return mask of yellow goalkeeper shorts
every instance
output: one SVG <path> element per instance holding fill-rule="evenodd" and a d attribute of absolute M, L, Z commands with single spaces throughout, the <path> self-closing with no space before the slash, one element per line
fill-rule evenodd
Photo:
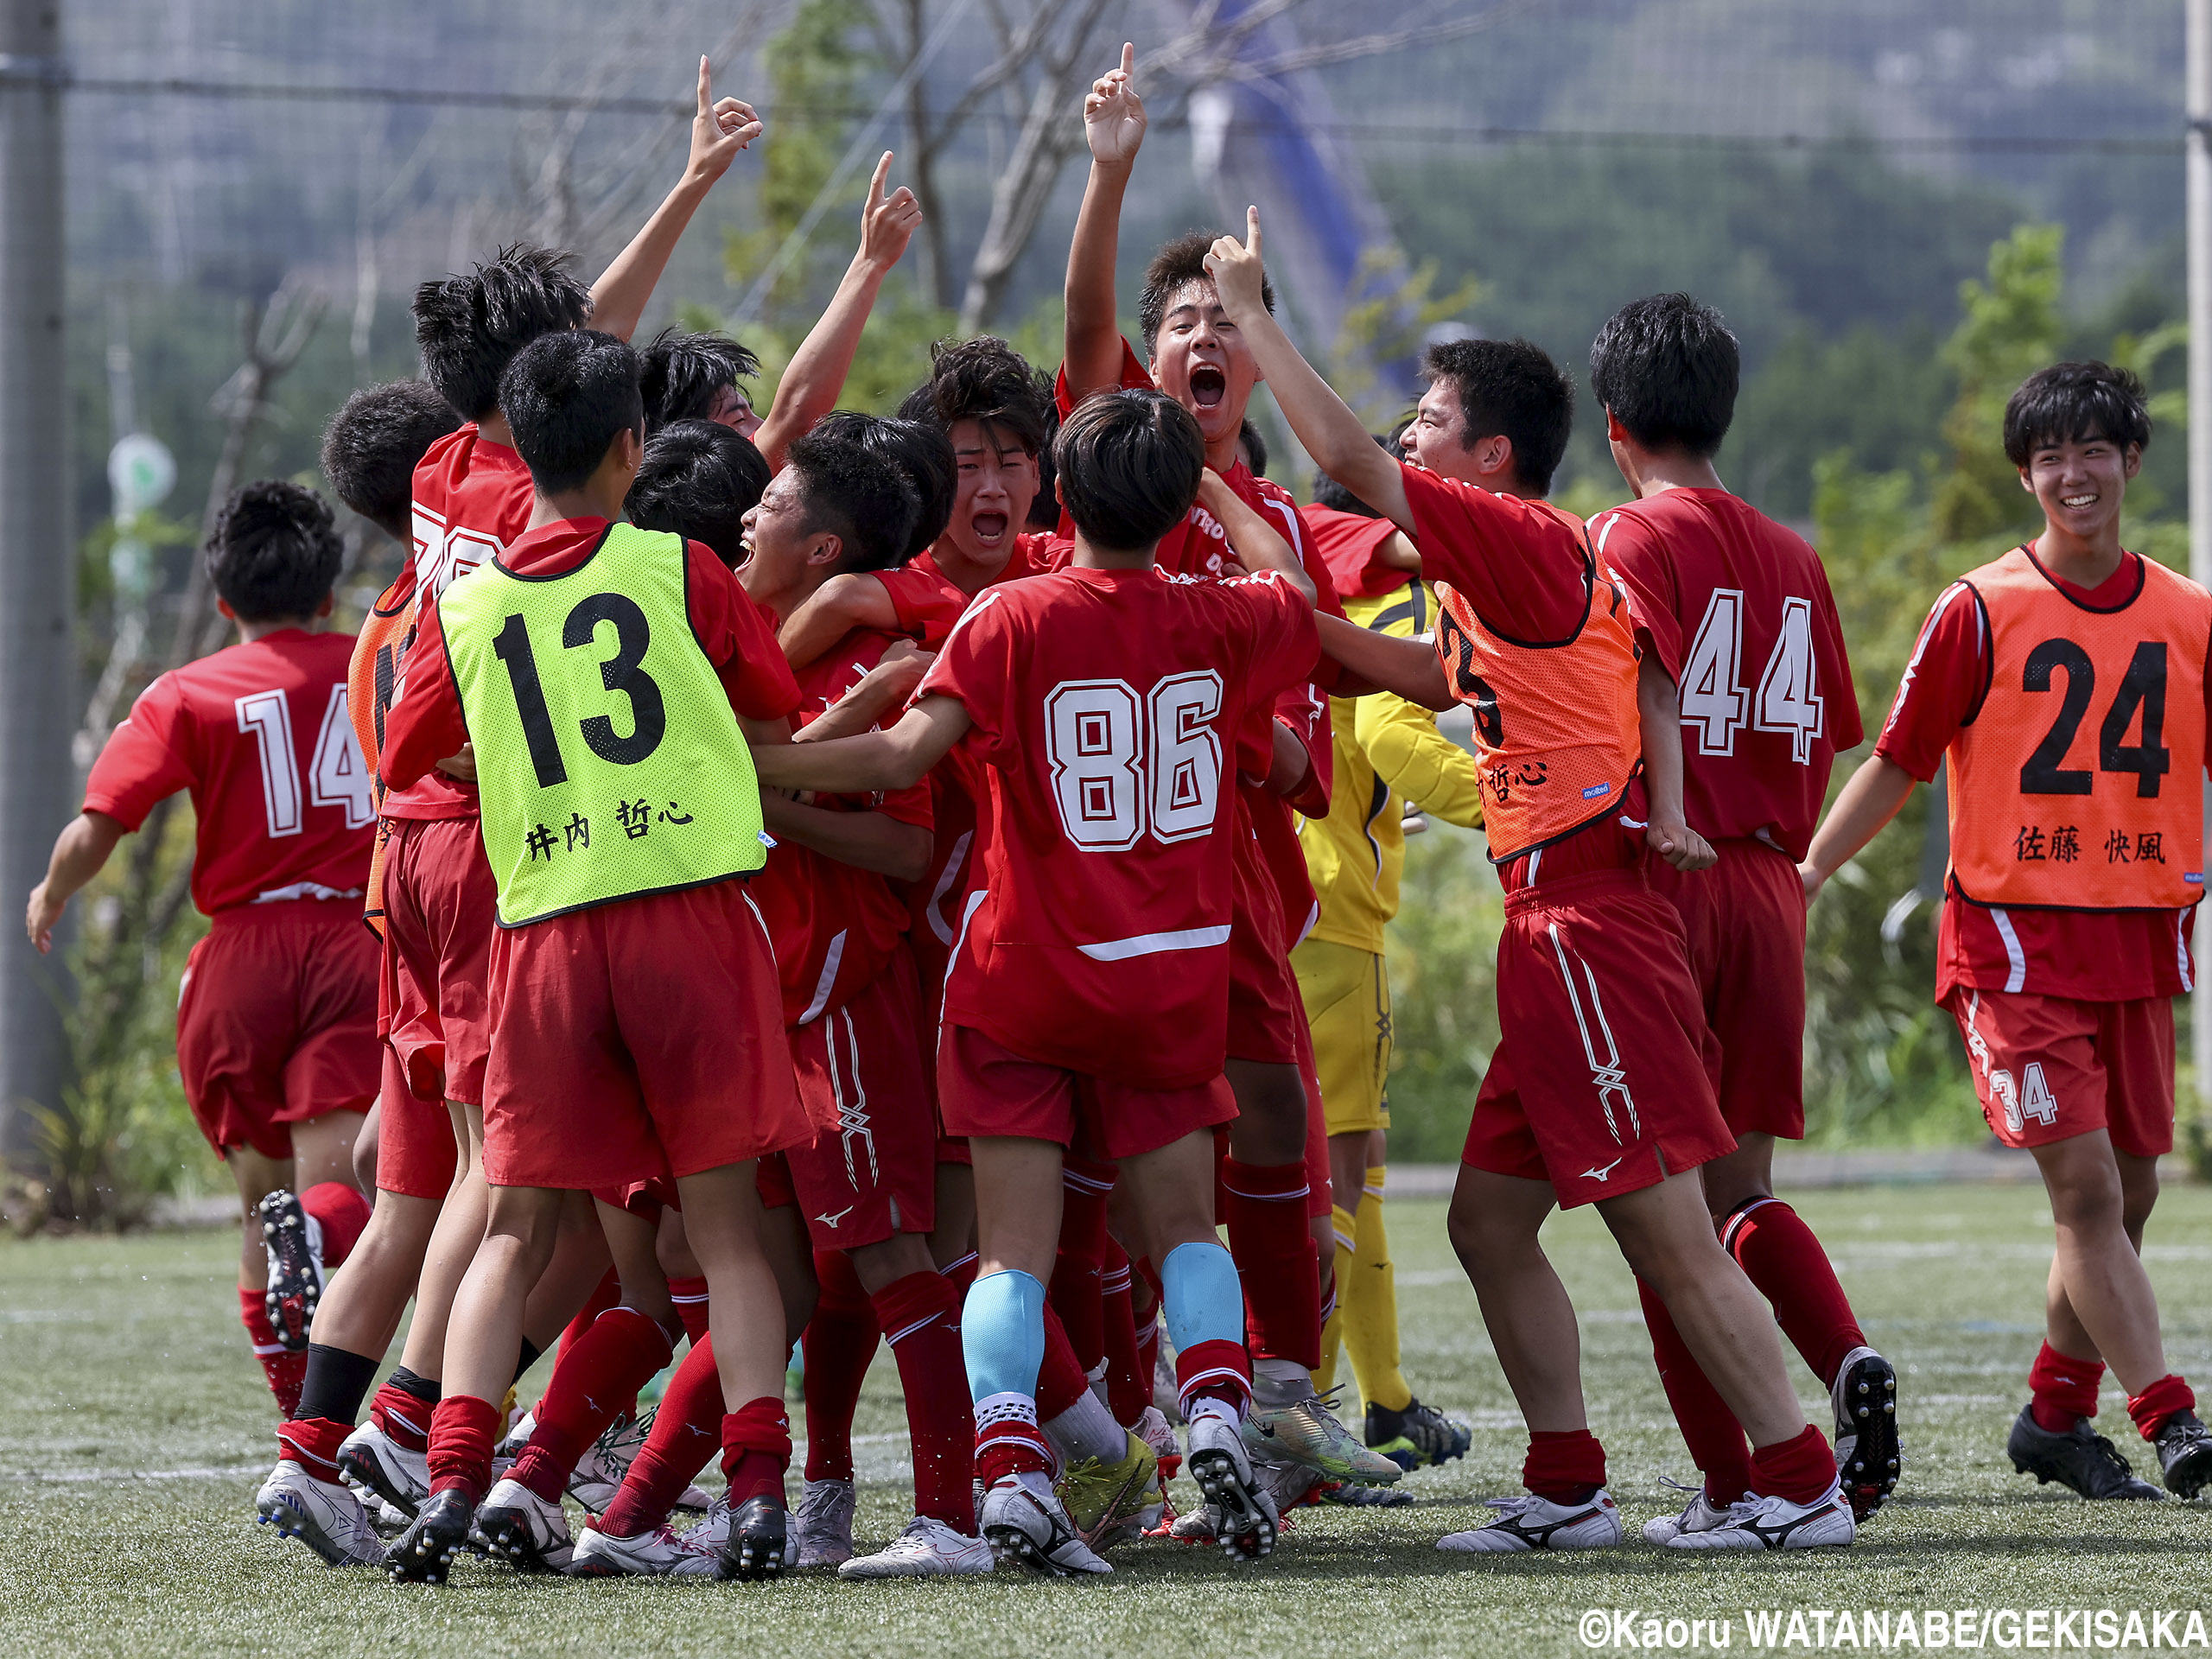
<path fill-rule="evenodd" d="M 1387 1080 L 1392 1050 L 1390 998 L 1384 958 L 1381 955 L 1331 941 L 1309 938 L 1294 949 L 1292 961 L 1309 1020 L 1329 1134 L 1333 1136 L 1389 1128 Z"/>

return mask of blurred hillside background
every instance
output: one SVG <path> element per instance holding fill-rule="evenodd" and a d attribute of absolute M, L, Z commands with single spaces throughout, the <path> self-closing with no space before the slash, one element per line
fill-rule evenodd
<path fill-rule="evenodd" d="M 2125 358 L 2152 382 L 2161 429 L 2131 499 L 2130 544 L 2184 565 L 2180 0 L 1421 0 L 1386 11 L 1280 0 L 650 0 L 612 10 L 582 0 L 391 0 L 359 8 L 283 0 L 109 0 L 69 12 L 69 384 L 85 723 L 79 764 L 179 645 L 175 611 L 212 486 L 263 474 L 315 477 L 321 423 L 353 387 L 412 372 L 412 287 L 521 238 L 573 247 L 590 276 L 620 248 L 681 168 L 696 57 L 712 54 L 715 91 L 753 102 L 768 129 L 695 221 L 645 321 L 728 326 L 776 369 L 813 319 L 850 253 L 868 163 L 885 148 L 931 214 L 871 323 L 847 403 L 887 409 L 918 378 L 929 340 L 988 327 L 1052 363 L 1067 236 L 1082 184 L 1079 91 L 1134 39 L 1153 126 L 1122 238 L 1123 295 L 1160 238 L 1234 219 L 1222 147 L 1273 142 L 1251 99 L 1299 92 L 1293 114 L 1359 190 L 1371 257 L 1357 295 L 1289 292 L 1294 331 L 1380 426 L 1401 397 L 1372 370 L 1440 328 L 1529 336 L 1579 372 L 1603 317 L 1636 295 L 1683 287 L 1726 312 L 1745 346 L 1746 384 L 1719 467 L 1732 486 L 1815 539 L 1845 612 L 1863 711 L 1877 725 L 1927 604 L 1944 579 L 1999 550 L 2036 522 L 1996 446 L 1996 413 L 2021 374 L 2062 354 Z M 79 1085 L 43 1120 L 57 1210 L 127 1219 L 153 1191 L 225 1186 L 185 1116 L 172 1058 L 175 982 L 199 924 L 181 899 L 189 810 L 171 813 L 104 882 L 77 939 Z M 1808 1085 L 1816 1140 L 1898 1142 L 1972 1140 L 1980 1129 L 1950 1023 L 1930 1006 L 1933 872 L 1923 868 L 1924 794 L 1815 912 Z M 1499 905 L 1478 839 L 1440 826 L 1414 841 L 1398 938 L 1397 1155 L 1452 1158 L 1495 1033 L 1490 969 Z M 105 459 L 134 430 L 174 451 L 178 477 L 165 501 L 118 525 Z M 1586 512 L 1622 494 L 1586 400 L 1560 495 Z M 358 522 L 346 594 L 356 614 L 402 554 Z M 1269 409 L 1274 476 L 1306 493 L 1306 468 Z"/>

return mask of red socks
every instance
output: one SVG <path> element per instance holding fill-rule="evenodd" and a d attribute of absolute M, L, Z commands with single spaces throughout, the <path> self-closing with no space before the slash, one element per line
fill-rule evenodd
<path fill-rule="evenodd" d="M 1041 1362 L 1035 1399 L 1039 1421 L 1048 1423 L 1075 1405 L 1089 1387 L 1088 1378 L 1048 1298 L 1044 1309 L 1045 1351 Z"/>
<path fill-rule="evenodd" d="M 976 1415 L 975 1462 L 976 1476 L 987 1488 L 1014 1474 L 1031 1472 L 1056 1475 L 1058 1468 L 1057 1457 L 1039 1427 L 1036 1415 L 1043 1409 L 1038 1402 L 1007 1395 L 979 1404 Z"/>
<path fill-rule="evenodd" d="M 1161 1290 L 1159 1275 L 1148 1257 L 1134 1261 L 1131 1287 L 1132 1309 L 1136 1328 L 1136 1350 L 1138 1373 L 1145 1390 L 1145 1404 L 1152 1403 L 1153 1389 L 1163 1334 Z"/>
<path fill-rule="evenodd" d="M 695 1346 L 705 1341 L 709 1332 L 709 1292 L 706 1280 L 702 1277 L 671 1277 L 667 1281 L 671 1301 L 689 1339 Z"/>
<path fill-rule="evenodd" d="M 1637 1286 L 1658 1371 L 1673 1414 L 1694 1461 L 1704 1474 L 1706 1496 L 1715 1507 L 1723 1509 L 1744 1497 L 1749 1489 L 1752 1459 L 1744 1432 L 1688 1350 L 1662 1299 L 1640 1278 Z"/>
<path fill-rule="evenodd" d="M 2099 1388 L 2106 1368 L 2101 1359 L 2084 1359 L 2061 1353 L 2046 1341 L 2042 1346 L 2030 1372 L 2031 1412 L 2037 1425 L 2050 1433 L 2069 1433 L 2077 1419 L 2093 1418 L 2097 1414 Z"/>
<path fill-rule="evenodd" d="M 468 1395 L 443 1397 L 433 1412 L 429 1451 L 429 1471 L 432 1495 L 450 1489 L 461 1490 L 472 1505 L 480 1503 L 489 1489 L 493 1448 L 501 1424 L 501 1413 L 497 1404 Z"/>
<path fill-rule="evenodd" d="M 772 1497 L 780 1507 L 784 1503 L 783 1478 L 792 1452 L 788 1416 L 781 1400 L 765 1395 L 724 1416 L 721 1424 L 724 1471 L 728 1482 L 728 1500 L 734 1509 L 757 1497 Z"/>
<path fill-rule="evenodd" d="M 326 1274 L 345 1262 L 371 1219 L 372 1207 L 368 1199 L 354 1187 L 340 1182 L 327 1181 L 313 1185 L 299 1195 L 302 1210 L 318 1223 L 321 1239 L 321 1260 Z"/>
<path fill-rule="evenodd" d="M 1601 1443 L 1586 1429 L 1573 1431 L 1532 1431 L 1522 1475 L 1524 1487 L 1535 1495 L 1562 1506 L 1586 1503 L 1606 1481 L 1605 1459 Z"/>
<path fill-rule="evenodd" d="M 1120 1244 L 1109 1239 L 1106 1269 L 1103 1277 L 1106 1374 L 1109 1410 L 1124 1428 L 1133 1427 L 1151 1402 L 1151 1370 L 1141 1360 L 1133 1312 L 1133 1269 Z"/>
<path fill-rule="evenodd" d="M 261 1364 L 284 1419 L 290 1420 L 297 1411 L 308 1361 L 305 1348 L 296 1351 L 285 1350 L 268 1317 L 264 1291 L 240 1287 L 238 1293 L 241 1320 L 249 1337 L 253 1353 Z"/>
<path fill-rule="evenodd" d="M 1832 1387 L 1846 1355 L 1866 1342 L 1849 1302 L 1817 1237 L 1787 1203 L 1770 1198 L 1751 1200 L 1731 1214 L 1722 1226 L 1720 1240 L 1773 1308 L 1782 1330 L 1825 1385 Z"/>
<path fill-rule="evenodd" d="M 1246 1300 L 1249 1348 L 1252 1357 L 1290 1359 L 1308 1370 L 1319 1369 L 1320 1356 L 1319 1291 L 1313 1243 L 1305 1211 L 1308 1188 L 1304 1162 L 1262 1166 L 1248 1165 L 1230 1157 L 1224 1160 L 1220 1173 L 1230 1248 L 1237 1267 Z"/>
<path fill-rule="evenodd" d="M 338 1484 L 341 1478 L 335 1458 L 343 1441 L 353 1432 L 352 1425 L 321 1418 L 285 1421 L 277 1433 L 281 1456 L 296 1463 L 312 1478 L 331 1484 Z"/>
<path fill-rule="evenodd" d="M 610 1266 L 584 1305 L 573 1318 L 562 1334 L 556 1351 L 556 1363 L 572 1343 L 580 1339 L 602 1313 L 620 1303 L 620 1283 L 618 1270 Z"/>
<path fill-rule="evenodd" d="M 966 1536 L 976 1533 L 973 1497 L 974 1421 L 961 1342 L 959 1297 L 934 1270 L 909 1274 L 875 1294 L 873 1303 L 896 1361 L 905 1399 L 914 1476 L 916 1514 L 938 1519 Z"/>
<path fill-rule="evenodd" d="M 820 1298 L 803 1334 L 804 1408 L 809 1450 L 804 1473 L 808 1481 L 853 1478 L 850 1435 L 859 1394 L 880 1335 L 876 1312 L 842 1250 L 824 1250 L 813 1255 Z"/>
<path fill-rule="evenodd" d="M 1063 1211 L 1056 1263 L 1046 1291 L 1085 1376 L 1096 1375 L 1104 1358 L 1102 1269 L 1108 1243 L 1107 1206 L 1117 1172 L 1114 1165 L 1090 1163 L 1069 1155 L 1063 1163 Z"/>
<path fill-rule="evenodd" d="M 433 1411 L 440 1402 L 440 1384 L 434 1380 L 414 1377 L 410 1372 L 404 1382 L 397 1371 L 381 1386 L 371 1402 L 368 1414 L 371 1421 L 397 1446 L 410 1451 L 427 1452 Z"/>
<path fill-rule="evenodd" d="M 638 1389 L 670 1361 L 673 1347 L 658 1322 L 638 1309 L 619 1306 L 603 1313 L 581 1338 L 564 1345 L 546 1391 L 535 1408 L 532 1437 L 514 1465 L 511 1477 L 547 1502 L 557 1504 L 582 1453 L 635 1398 Z"/>
<path fill-rule="evenodd" d="M 1249 1402 L 1251 1390 L 1250 1359 L 1244 1345 L 1222 1338 L 1197 1343 L 1177 1354 L 1176 1364 L 1179 1396 L 1186 1419 L 1191 1416 L 1193 1402 L 1211 1396 L 1226 1402 L 1240 1414 Z"/>
<path fill-rule="evenodd" d="M 2152 1382 L 2142 1394 L 2131 1397 L 2126 1407 L 2130 1416 L 2145 1440 L 2153 1440 L 2170 1418 L 2180 1411 L 2193 1411 L 2196 1402 L 2193 1392 L 2180 1374 L 2171 1374 Z"/>
<path fill-rule="evenodd" d="M 613 1537 L 635 1537 L 665 1522 L 683 1490 L 708 1465 L 719 1445 L 725 1414 L 723 1395 L 709 1338 L 696 1341 L 670 1381 L 645 1444 L 632 1464 L 618 1493 L 600 1520 L 599 1529 Z"/>
<path fill-rule="evenodd" d="M 1838 1480 L 1834 1452 L 1825 1434 L 1817 1427 L 1809 1425 L 1797 1437 L 1753 1450 L 1751 1491 L 1761 1497 L 1779 1497 L 1796 1504 L 1809 1504 L 1820 1499 Z"/>

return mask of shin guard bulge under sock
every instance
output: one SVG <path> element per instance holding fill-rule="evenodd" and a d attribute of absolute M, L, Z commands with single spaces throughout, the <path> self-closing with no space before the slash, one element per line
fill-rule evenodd
<path fill-rule="evenodd" d="M 619 1271 L 610 1265 L 590 1295 L 562 1332 L 556 1350 L 556 1363 L 572 1342 L 580 1339 L 602 1313 L 620 1303 L 621 1289 Z"/>
<path fill-rule="evenodd" d="M 1114 1166 L 1090 1163 L 1070 1157 L 1064 1161 L 1062 1221 L 1053 1272 L 1047 1287 L 1050 1301 L 1085 1375 L 1095 1375 L 1104 1356 L 1102 1277 L 1107 1243 L 1107 1209 L 1116 1172 Z"/>
<path fill-rule="evenodd" d="M 1648 1284 L 1638 1279 L 1637 1287 L 1656 1367 L 1671 1410 L 1688 1449 L 1704 1478 L 1704 1489 L 1709 1502 L 1722 1508 L 1740 1499 L 1750 1487 L 1751 1457 L 1747 1440 L 1737 1420 L 1694 1359 L 1664 1303 Z"/>
<path fill-rule="evenodd" d="M 1108 1405 L 1116 1421 L 1125 1427 L 1133 1427 L 1151 1401 L 1151 1375 L 1142 1365 L 1133 1310 L 1134 1273 L 1122 1246 L 1109 1239 L 1106 1268 L 1102 1281 L 1104 1291 L 1103 1316 L 1107 1370 Z"/>
<path fill-rule="evenodd" d="M 611 1536 L 634 1537 L 665 1523 L 683 1491 L 721 1449 L 722 1420 L 728 1414 L 710 1338 L 702 1338 L 692 1345 L 671 1378 L 645 1441 L 633 1460 L 618 1493 L 602 1516 L 599 1529 Z"/>
<path fill-rule="evenodd" d="M 1230 1246 L 1243 1281 L 1250 1351 L 1254 1357 L 1292 1359 L 1309 1371 L 1319 1367 L 1320 1342 L 1319 1291 L 1313 1241 L 1306 1212 L 1308 1187 L 1304 1163 L 1254 1166 L 1230 1157 L 1223 1161 L 1220 1176 Z"/>
<path fill-rule="evenodd" d="M 671 1277 L 668 1281 L 671 1300 L 688 1339 L 695 1345 L 705 1340 L 709 1329 L 709 1294 L 707 1281 L 703 1276 L 693 1277 Z"/>
<path fill-rule="evenodd" d="M 629 1306 L 617 1306 L 601 1314 L 587 1332 L 566 1346 L 536 1408 L 531 1438 L 512 1468 L 512 1477 L 548 1503 L 557 1503 L 582 1455 L 672 1355 L 669 1333 L 649 1315 Z"/>
<path fill-rule="evenodd" d="M 1815 1234 L 1786 1202 L 1763 1197 L 1738 1207 L 1722 1224 L 1721 1239 L 1750 1280 L 1772 1306 L 1779 1326 L 1827 1388 L 1831 1387 L 1846 1356 L 1866 1341 L 1826 1252 Z"/>
<path fill-rule="evenodd" d="M 960 1304 L 951 1287 L 933 1271 L 908 1274 L 874 1294 L 874 1309 L 898 1367 L 906 1406 L 914 1476 L 915 1512 L 940 1521 L 967 1536 L 976 1530 L 972 1488 L 975 1438 L 973 1410 L 967 1389 L 960 1326 Z"/>
<path fill-rule="evenodd" d="M 804 1473 L 807 1480 L 852 1480 L 851 1431 L 859 1395 L 881 1333 L 875 1310 L 843 1251 L 824 1250 L 814 1254 L 820 1296 L 803 1335 L 804 1412 L 809 1451 Z"/>

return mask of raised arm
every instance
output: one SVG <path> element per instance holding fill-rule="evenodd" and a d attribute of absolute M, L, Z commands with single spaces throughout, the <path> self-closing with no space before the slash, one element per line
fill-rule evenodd
<path fill-rule="evenodd" d="M 954 697 L 931 695 L 906 713 L 894 728 L 843 738 L 754 749 L 753 759 L 760 783 L 768 787 L 842 793 L 856 793 L 910 787 L 919 781 L 971 725 L 965 706 Z"/>
<path fill-rule="evenodd" d="M 894 155 L 887 150 L 876 165 L 864 207 L 861 238 L 849 267 L 823 315 L 802 342 L 779 380 L 771 409 L 754 440 L 771 468 L 780 470 L 787 447 L 836 407 L 883 280 L 902 256 L 923 214 L 911 190 L 903 185 L 886 197 L 884 186 Z"/>
<path fill-rule="evenodd" d="M 592 327 L 627 340 L 634 334 L 646 305 L 678 241 L 700 204 L 734 158 L 763 128 L 750 105 L 734 99 L 712 99 L 709 60 L 702 55 L 699 62 L 696 111 L 691 130 L 690 153 L 683 176 L 592 288 Z"/>
<path fill-rule="evenodd" d="M 898 631 L 898 611 L 886 586 L 871 573 L 849 573 L 832 576 L 797 607 L 778 629 L 778 644 L 795 669 L 811 664 L 855 627 L 867 627 L 887 632 Z"/>
<path fill-rule="evenodd" d="M 1249 572 L 1273 571 L 1298 590 L 1310 606 L 1318 601 L 1318 589 L 1287 539 L 1268 520 L 1232 490 L 1220 476 L 1208 468 L 1202 470 L 1198 500 L 1222 524 L 1240 563 Z"/>
<path fill-rule="evenodd" d="M 47 876 L 30 893 L 27 913 L 27 935 L 42 955 L 51 950 L 54 932 L 69 900 L 99 873 L 126 831 L 123 823 L 102 812 L 86 810 L 63 830 L 52 849 Z"/>
<path fill-rule="evenodd" d="M 1643 753 L 1650 817 L 1646 830 L 1647 844 L 1678 870 L 1697 871 L 1711 868 L 1718 856 L 1702 836 L 1687 825 L 1683 801 L 1683 765 L 1681 741 L 1681 718 L 1676 688 L 1653 652 L 1647 651 L 1638 667 L 1638 699 Z"/>
<path fill-rule="evenodd" d="M 1815 835 L 1800 874 L 1808 902 L 1815 898 L 1827 880 L 1865 847 L 1897 814 L 1916 785 L 1911 772 L 1878 753 L 1863 762 L 1847 782 Z"/>
<path fill-rule="evenodd" d="M 1225 313 L 1242 332 L 1293 431 L 1320 470 L 1410 534 L 1415 529 L 1398 462 L 1377 446 L 1359 418 L 1307 363 L 1266 308 L 1262 297 L 1262 264 L 1260 221 L 1256 207 L 1248 208 L 1248 238 L 1242 244 L 1230 235 L 1218 238 L 1205 260 Z"/>
<path fill-rule="evenodd" d="M 1092 162 L 1071 246 L 1065 289 L 1064 373 L 1073 402 L 1119 385 L 1122 357 L 1122 336 L 1116 312 L 1115 283 L 1119 223 L 1127 187 L 1146 130 L 1147 117 L 1134 83 L 1134 44 L 1124 43 L 1120 67 L 1095 82 L 1084 103 L 1084 121 Z"/>
<path fill-rule="evenodd" d="M 1433 645 L 1426 641 L 1391 637 L 1317 610 L 1315 619 L 1323 652 L 1338 663 L 1369 690 L 1386 691 L 1425 708 L 1440 711 L 1456 703 Z M 1335 696 L 1364 696 L 1364 690 L 1338 686 Z"/>

